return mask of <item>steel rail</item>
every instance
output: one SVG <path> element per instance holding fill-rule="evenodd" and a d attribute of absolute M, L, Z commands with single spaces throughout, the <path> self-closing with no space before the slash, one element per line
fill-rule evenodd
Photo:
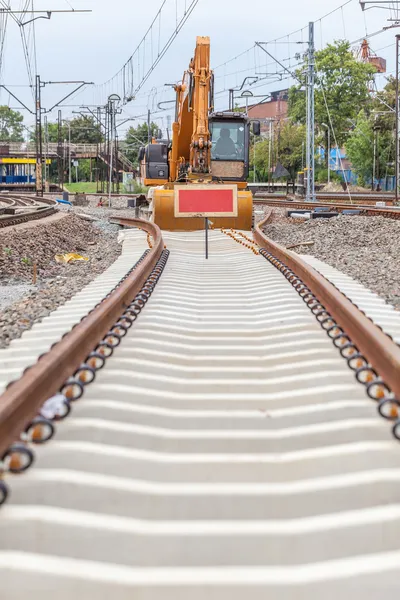
<path fill-rule="evenodd" d="M 52 199 L 39 199 L 34 196 L 29 196 L 23 197 L 11 194 L 4 197 L 4 195 L 0 195 L 0 201 L 8 206 L 0 207 L 0 229 L 19 224 L 47 217 L 57 212 L 57 202 Z M 25 212 L 16 213 L 11 215 L 6 214 L 7 209 L 11 209 L 15 210 L 23 208 Z"/>
<path fill-rule="evenodd" d="M 394 342 L 378 327 L 374 324 L 347 298 L 332 284 L 297 255 L 287 250 L 267 237 L 261 228 L 269 221 L 272 214 L 272 209 L 265 219 L 255 226 L 254 239 L 260 247 L 265 249 L 281 261 L 295 273 L 311 291 L 340 326 L 350 337 L 359 350 L 366 358 L 382 379 L 391 389 L 397 398 L 400 398 L 400 347 Z"/>
<path fill-rule="evenodd" d="M 0 410 L 0 455 L 5 451 L 37 414 L 39 409 L 47 399 L 56 393 L 68 378 L 82 363 L 118 319 L 142 287 L 160 256 L 164 248 L 161 231 L 155 224 L 139 219 L 126 219 L 117 219 L 123 224 L 138 227 L 150 234 L 154 240 L 152 249 L 139 265 L 115 291 L 90 313 L 33 366 L 27 369 L 22 377 L 10 385 L 1 397 Z"/>
<path fill-rule="evenodd" d="M 28 212 L 15 215 L 0 216 L 0 228 L 5 228 L 10 226 L 41 219 L 52 215 L 56 213 L 57 211 L 55 207 L 50 207 L 48 208 L 37 208 Z"/>
<path fill-rule="evenodd" d="M 361 210 L 362 215 L 373 216 L 382 216 L 386 218 L 396 219 L 400 219 L 400 210 L 398 209 L 387 207 L 383 208 L 362 205 L 350 204 L 337 204 L 325 202 L 314 202 L 311 206 L 309 202 L 282 200 L 266 198 L 264 199 L 258 198 L 254 198 L 254 205 L 270 205 L 276 207 L 288 208 L 304 210 L 311 210 L 315 208 L 324 207 L 328 205 L 330 209 L 340 212 L 344 210 Z"/>

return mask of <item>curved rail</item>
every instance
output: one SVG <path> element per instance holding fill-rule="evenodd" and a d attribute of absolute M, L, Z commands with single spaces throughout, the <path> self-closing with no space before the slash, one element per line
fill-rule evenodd
<path fill-rule="evenodd" d="M 57 202 L 55 200 L 28 196 L 24 197 L 9 195 L 6 197 L 0 196 L 0 203 L 2 202 L 8 206 L 0 207 L 0 228 L 2 228 L 44 218 L 56 213 Z M 1 213 L 10 208 L 14 210 L 21 209 L 25 211 L 10 215 Z"/>
<path fill-rule="evenodd" d="M 51 207 L 49 208 L 40 208 L 33 211 L 28 212 L 16 215 L 0 216 L 0 228 L 2 228 L 41 219 L 52 215 L 56 213 L 57 211 L 55 207 Z"/>
<path fill-rule="evenodd" d="M 105 299 L 96 308 L 53 347 L 50 352 L 41 357 L 37 363 L 26 371 L 21 379 L 9 385 L 2 397 L 0 408 L 0 454 L 8 447 L 29 422 L 33 419 L 44 402 L 59 390 L 62 385 L 87 357 L 96 345 L 107 333 L 142 287 L 161 254 L 164 246 L 161 231 L 156 225 L 139 219 L 124 219 L 125 224 L 141 228 L 153 237 L 154 243 L 152 249 L 138 266 L 109 297 Z"/>
<path fill-rule="evenodd" d="M 272 209 L 264 220 L 255 226 L 254 239 L 260 247 L 264 248 L 292 270 L 304 283 L 318 299 L 332 316 L 340 327 L 348 334 L 361 353 L 367 358 L 369 362 L 397 397 L 400 397 L 400 348 L 380 328 L 375 325 L 348 299 L 333 285 L 297 255 L 284 248 L 271 240 L 263 233 L 262 228 L 268 221 L 272 213 Z"/>

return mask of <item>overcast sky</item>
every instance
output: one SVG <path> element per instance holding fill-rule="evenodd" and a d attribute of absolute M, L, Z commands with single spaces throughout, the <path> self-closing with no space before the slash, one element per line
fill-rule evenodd
<path fill-rule="evenodd" d="M 226 106 L 228 93 L 223 90 L 241 83 L 246 76 L 258 73 L 257 94 L 288 87 L 292 81 L 270 76 L 267 81 L 263 73 L 281 69 L 261 51 L 251 51 L 236 60 L 231 59 L 254 45 L 254 41 L 269 41 L 307 26 L 310 20 L 316 21 L 316 44 L 318 48 L 332 40 L 345 37 L 354 42 L 363 36 L 377 31 L 386 25 L 387 11 L 375 10 L 362 13 L 358 0 L 352 2 L 323 21 L 319 19 L 345 2 L 341 0 L 274 0 L 199 0 L 197 6 L 173 44 L 135 100 L 124 109 L 126 116 L 144 115 L 148 106 L 156 112 L 158 102 L 174 97 L 170 90 L 161 86 L 179 80 L 192 55 L 197 34 L 211 36 L 212 66 L 226 65 L 216 69 L 216 88 L 219 108 Z M 81 80 L 103 83 L 116 73 L 132 53 L 157 12 L 162 0 L 35 0 L 35 9 L 68 9 L 70 4 L 76 9 L 92 9 L 92 14 L 53 14 L 51 20 L 36 20 L 36 34 L 38 71 L 44 81 Z M 9 16 L 3 60 L 2 83 L 11 86 L 28 86 L 28 79 L 18 25 Z M 306 47 L 295 43 L 307 39 L 305 30 L 289 38 L 285 37 L 279 44 L 269 44 L 268 49 L 290 69 L 296 64 L 296 53 L 303 52 Z M 400 30 L 391 30 L 371 38 L 371 47 L 388 60 L 388 72 L 394 69 L 394 36 Z M 63 115 L 68 116 L 82 103 L 97 103 L 105 101 L 105 95 L 118 89 L 96 87 L 88 89 L 66 103 L 78 105 L 63 108 Z M 43 92 L 43 106 L 49 108 L 73 89 L 73 86 L 46 86 Z M 175 0 L 166 0 L 170 8 L 161 21 L 160 38 L 163 43 L 171 34 L 175 18 Z M 11 87 L 12 91 L 33 109 L 33 102 L 30 87 Z M 13 107 L 19 105 L 2 90 L 0 101 Z M 18 9 L 27 0 L 9 0 L 13 9 Z M 185 6 L 192 0 L 178 0 L 179 17 Z M 165 127 L 166 114 L 153 116 Z M 32 116 L 25 112 L 27 124 L 32 123 Z M 154 34 L 157 40 L 159 33 L 155 27 Z M 56 112 L 48 118 L 55 120 Z"/>

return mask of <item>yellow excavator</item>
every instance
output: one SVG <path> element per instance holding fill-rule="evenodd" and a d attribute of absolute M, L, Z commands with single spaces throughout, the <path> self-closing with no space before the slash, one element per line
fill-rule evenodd
<path fill-rule="evenodd" d="M 185 73 L 181 84 L 174 86 L 176 93 L 176 114 L 172 129 L 172 143 L 154 140 L 146 146 L 141 148 L 139 155 L 142 183 L 151 188 L 149 192 L 151 218 L 161 229 L 173 231 L 187 231 L 204 229 L 204 219 L 195 213 L 190 216 L 177 215 L 176 200 L 177 190 L 191 189 L 192 196 L 197 189 L 208 196 L 206 203 L 212 213 L 213 204 L 217 205 L 225 192 L 232 190 L 237 201 L 235 216 L 218 216 L 218 206 L 212 220 L 214 226 L 248 230 L 252 229 L 253 200 L 251 192 L 246 189 L 249 169 L 250 123 L 247 115 L 237 112 L 214 112 L 214 77 L 210 65 L 210 37 L 198 37 L 194 57 Z M 253 122 L 253 134 L 260 135 L 260 122 Z"/>

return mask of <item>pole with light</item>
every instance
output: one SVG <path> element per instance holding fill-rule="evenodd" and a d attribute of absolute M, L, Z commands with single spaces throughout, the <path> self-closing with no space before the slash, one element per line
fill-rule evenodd
<path fill-rule="evenodd" d="M 111 197 L 112 191 L 113 166 L 114 158 L 113 154 L 114 146 L 115 125 L 116 111 L 116 106 L 121 100 L 120 96 L 116 94 L 111 94 L 108 99 L 108 107 L 110 118 L 110 154 L 109 177 L 109 200 L 108 204 L 110 209 L 112 205 Z"/>
<path fill-rule="evenodd" d="M 253 93 L 249 90 L 244 90 L 246 91 L 243 91 L 240 97 L 242 97 L 246 99 L 246 114 L 248 117 L 248 102 L 250 97 L 253 97 Z"/>
<path fill-rule="evenodd" d="M 70 186 L 72 182 L 71 165 L 71 126 L 70 121 L 66 119 L 63 119 L 62 122 L 66 124 L 68 128 L 68 164 L 69 184 Z M 65 140 L 64 143 L 65 145 Z"/>

